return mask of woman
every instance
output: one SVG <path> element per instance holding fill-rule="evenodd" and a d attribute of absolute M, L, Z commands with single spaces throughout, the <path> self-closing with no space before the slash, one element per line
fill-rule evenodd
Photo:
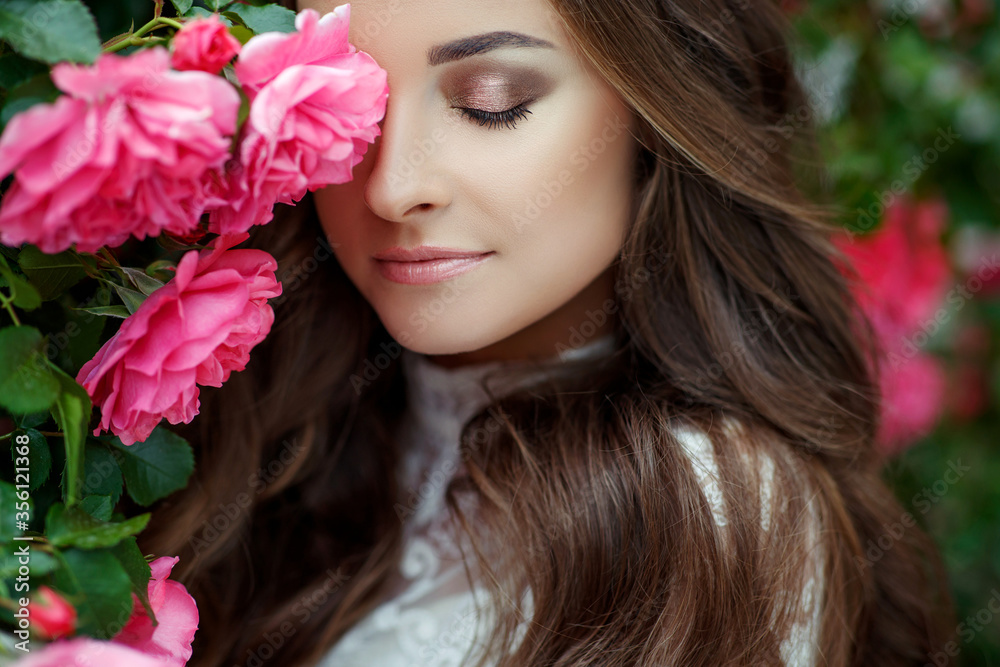
<path fill-rule="evenodd" d="M 864 552 L 903 511 L 881 481 L 873 443 L 878 411 L 867 327 L 856 316 L 821 214 L 795 187 L 795 138 L 810 115 L 790 65 L 781 13 L 769 2 L 614 0 L 424 0 L 357 0 L 351 6 L 351 41 L 389 71 L 390 97 L 381 135 L 347 184 L 325 188 L 254 233 L 252 243 L 277 255 L 284 286 L 274 329 L 246 370 L 203 399 L 202 419 L 185 432 L 200 452 L 193 484 L 161 506 L 143 538 L 144 551 L 181 555 L 178 576 L 197 598 L 202 616 L 191 665 L 428 665 L 461 664 L 508 665 L 924 665 L 952 630 L 934 546 L 912 527 L 874 562 Z M 333 10 L 331 0 L 303 0 L 293 9 Z"/>

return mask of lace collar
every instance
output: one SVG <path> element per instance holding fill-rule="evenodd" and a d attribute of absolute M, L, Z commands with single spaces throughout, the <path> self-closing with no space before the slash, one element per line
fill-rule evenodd
<path fill-rule="evenodd" d="M 402 361 L 407 384 L 409 409 L 431 421 L 442 419 L 449 421 L 455 420 L 463 422 L 488 402 L 489 398 L 482 386 L 483 379 L 496 396 L 500 396 L 516 387 L 526 377 L 522 374 L 513 375 L 503 372 L 507 370 L 522 370 L 531 365 L 528 361 L 499 361 L 483 362 L 450 368 L 436 364 L 425 355 L 403 348 Z M 614 334 L 608 333 L 577 348 L 570 348 L 559 353 L 553 358 L 564 361 L 610 354 L 614 349 Z"/>
<path fill-rule="evenodd" d="M 541 370 L 531 371 L 529 361 L 501 361 L 485 362 L 450 368 L 435 363 L 424 355 L 404 348 L 401 359 L 407 386 L 407 411 L 398 436 L 402 449 L 402 459 L 399 471 L 399 482 L 405 496 L 414 500 L 415 517 L 407 524 L 417 526 L 431 519 L 440 508 L 445 479 L 463 469 L 459 446 L 462 427 L 475 413 L 489 402 L 490 398 L 482 386 L 483 381 L 497 398 L 539 374 Z M 615 348 L 614 334 L 608 334 L 580 346 L 560 352 L 555 358 L 561 361 L 592 357 L 612 353 Z M 510 369 L 526 371 L 526 373 L 509 373 Z"/>

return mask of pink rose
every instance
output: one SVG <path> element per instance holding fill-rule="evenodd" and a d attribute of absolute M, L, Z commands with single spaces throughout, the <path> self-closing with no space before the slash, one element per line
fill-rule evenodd
<path fill-rule="evenodd" d="M 191 645 L 198 626 L 199 618 L 196 602 L 181 583 L 167 579 L 172 568 L 180 559 L 176 557 L 160 557 L 150 563 L 152 574 L 148 587 L 150 605 L 158 623 L 154 627 L 140 600 L 133 594 L 133 615 L 112 641 L 137 649 L 146 655 L 155 657 L 172 667 L 183 667 L 192 655 Z"/>
<path fill-rule="evenodd" d="M 13 117 L 0 138 L 0 177 L 15 171 L 15 179 L 0 206 L 0 243 L 14 247 L 28 241 L 47 253 L 63 251 L 75 243 L 78 251 L 93 252 L 104 245 L 118 246 L 132 234 L 138 238 L 158 235 L 162 229 L 181 234 L 191 231 L 206 208 L 222 205 L 218 184 L 235 129 L 240 98 L 234 87 L 221 77 L 197 71 L 181 72 L 170 70 L 168 50 L 156 46 L 127 56 L 103 53 L 92 67 L 61 62 L 52 69 L 52 80 L 65 93 L 52 104 L 39 104 Z"/>
<path fill-rule="evenodd" d="M 123 322 L 118 332 L 82 367 L 76 379 L 85 388 L 101 412 L 101 422 L 94 432 L 97 436 L 103 428 L 116 433 L 126 445 L 145 440 L 162 417 L 174 424 L 191 422 L 200 407 L 198 386 L 221 386 L 233 370 L 244 370 L 251 349 L 268 335 L 275 315 L 266 300 L 281 294 L 281 285 L 275 280 L 276 261 L 266 252 L 254 249 L 228 249 L 250 237 L 245 233 L 215 238 L 211 247 L 200 252 L 193 250 L 182 256 L 173 279 L 150 295 L 135 312 Z"/>
<path fill-rule="evenodd" d="M 175 70 L 199 70 L 216 75 L 240 51 L 241 43 L 229 33 L 228 29 L 215 13 L 208 17 L 196 19 L 185 23 L 183 28 L 176 33 L 172 41 L 172 64 Z"/>
<path fill-rule="evenodd" d="M 943 305 L 952 280 L 949 260 L 941 239 L 948 211 L 942 200 L 915 203 L 903 198 L 888 206 L 882 226 L 873 233 L 850 241 L 846 237 L 836 239 L 836 244 L 851 261 L 863 284 L 852 286 L 859 304 L 872 324 L 879 341 L 879 369 L 883 406 L 878 440 L 887 451 L 897 451 L 929 433 L 943 412 L 946 382 L 943 366 L 937 358 L 923 351 L 923 346 L 940 327 L 933 318 Z"/>
<path fill-rule="evenodd" d="M 948 209 L 943 201 L 933 200 L 917 203 L 903 199 L 888 205 L 881 227 L 875 233 L 856 238 L 854 243 L 841 244 L 864 280 L 859 296 L 866 310 L 884 313 L 888 325 L 905 332 L 916 330 L 932 317 L 943 302 L 951 282 L 951 271 L 948 256 L 941 240 Z"/>
<path fill-rule="evenodd" d="M 926 353 L 920 353 L 909 359 L 902 359 L 896 364 L 889 362 L 882 362 L 880 387 L 884 401 L 877 439 L 885 451 L 892 453 L 900 451 L 931 432 L 943 412 L 945 398 L 946 376 L 942 363 L 936 358 Z"/>
<path fill-rule="evenodd" d="M 15 663 L 15 667 L 113 667 L 171 667 L 175 664 L 158 658 L 146 655 L 132 648 L 110 641 L 105 641 L 84 637 L 67 640 L 59 640 L 48 644 Z"/>
<path fill-rule="evenodd" d="M 254 37 L 245 45 L 236 62 L 235 72 L 252 103 L 239 148 L 240 169 L 229 172 L 229 205 L 210 212 L 210 230 L 217 233 L 236 233 L 271 220 L 274 203 L 295 203 L 307 193 L 329 184 L 348 182 L 354 169 L 380 132 L 378 123 L 384 116 L 388 91 L 386 73 L 367 53 L 359 52 L 348 41 L 349 5 L 342 5 L 320 18 L 317 11 L 305 8 L 296 17 L 297 33 L 265 33 Z"/>
<path fill-rule="evenodd" d="M 42 585 L 27 606 L 31 626 L 43 639 L 56 639 L 73 633 L 76 627 L 77 615 L 75 608 L 71 605 L 59 594 L 47 586 Z"/>

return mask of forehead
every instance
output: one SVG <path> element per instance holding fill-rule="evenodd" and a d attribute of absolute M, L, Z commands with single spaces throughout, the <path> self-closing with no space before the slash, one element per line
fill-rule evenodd
<path fill-rule="evenodd" d="M 558 14 L 547 0 L 352 0 L 351 5 L 350 41 L 360 49 L 366 51 L 378 60 L 391 61 L 395 58 L 405 58 L 412 67 L 416 57 L 424 64 L 430 47 L 463 38 L 496 31 L 518 32 L 551 42 L 560 48 L 568 47 L 567 37 Z M 300 7 L 313 7 L 322 11 L 332 10 L 336 3 L 331 0 L 300 0 Z"/>

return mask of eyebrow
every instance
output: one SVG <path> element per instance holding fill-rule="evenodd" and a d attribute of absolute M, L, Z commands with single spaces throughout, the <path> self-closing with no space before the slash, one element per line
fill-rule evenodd
<path fill-rule="evenodd" d="M 427 51 L 427 61 L 432 66 L 466 58 L 504 47 L 526 47 L 557 48 L 551 42 L 520 33 L 507 31 L 495 31 L 452 41 L 445 44 L 433 46 Z"/>

